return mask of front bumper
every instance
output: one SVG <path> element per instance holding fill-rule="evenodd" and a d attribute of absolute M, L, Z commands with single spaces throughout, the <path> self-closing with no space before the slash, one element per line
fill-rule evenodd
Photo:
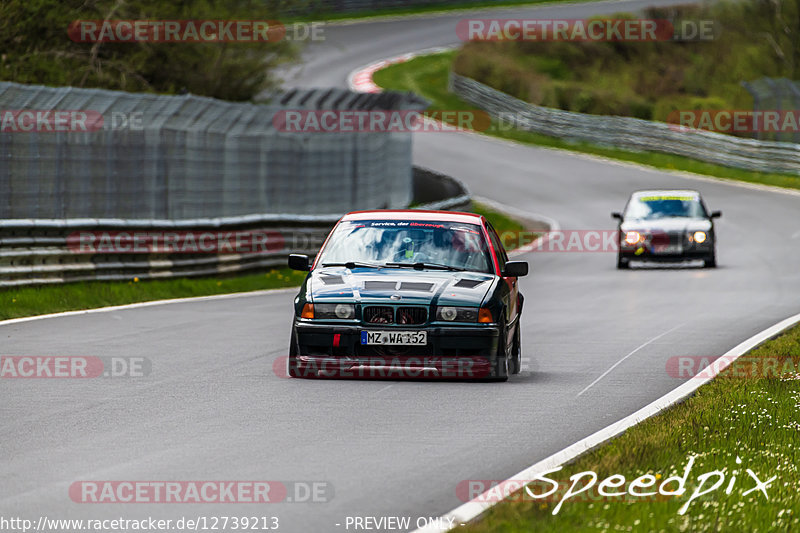
<path fill-rule="evenodd" d="M 295 319 L 294 330 L 297 337 L 297 355 L 295 363 L 300 374 L 307 375 L 318 374 L 322 377 L 425 378 L 475 379 L 489 376 L 495 362 L 499 337 L 499 327 L 495 325 L 471 326 L 381 326 L 322 324 Z M 402 331 L 427 331 L 427 345 L 415 346 L 361 345 L 361 331 L 394 330 Z"/>
<path fill-rule="evenodd" d="M 621 258 L 629 260 L 634 260 L 658 262 L 678 262 L 690 260 L 700 260 L 708 258 L 711 254 L 713 250 L 710 249 L 706 250 L 690 250 L 679 253 L 655 253 L 651 250 L 645 250 L 637 254 L 635 250 L 620 250 L 619 254 Z"/>
<path fill-rule="evenodd" d="M 699 260 L 708 258 L 714 251 L 714 239 L 712 234 L 707 241 L 701 243 L 692 242 L 684 233 L 664 234 L 650 234 L 639 232 L 646 236 L 644 241 L 633 245 L 628 244 L 624 239 L 624 232 L 620 232 L 620 240 L 619 255 L 621 259 L 661 262 L 677 262 L 689 260 Z"/>

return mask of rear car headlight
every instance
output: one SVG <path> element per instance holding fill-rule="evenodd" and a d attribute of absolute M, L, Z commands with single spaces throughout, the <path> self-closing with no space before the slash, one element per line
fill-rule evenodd
<path fill-rule="evenodd" d="M 478 322 L 479 308 L 469 307 L 442 306 L 437 308 L 436 316 L 437 320 L 453 322 Z"/>
<path fill-rule="evenodd" d="M 629 245 L 633 245 L 642 240 L 642 236 L 639 232 L 633 231 L 627 231 L 625 237 L 625 242 L 629 244 Z"/>
<path fill-rule="evenodd" d="M 694 241 L 701 244 L 705 242 L 707 239 L 707 235 L 705 232 L 701 231 L 695 231 L 693 235 Z"/>
<path fill-rule="evenodd" d="M 354 304 L 346 304 L 340 303 L 336 304 L 330 303 L 319 304 L 319 303 L 314 305 L 308 304 L 304 307 L 302 318 L 329 319 L 353 319 L 355 316 L 355 308 Z M 311 316 L 306 316 L 306 308 L 311 306 Z"/>

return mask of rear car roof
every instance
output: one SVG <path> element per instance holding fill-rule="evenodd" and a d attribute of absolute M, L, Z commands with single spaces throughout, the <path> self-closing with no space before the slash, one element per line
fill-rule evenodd
<path fill-rule="evenodd" d="M 682 189 L 671 189 L 667 190 L 641 190 L 633 192 L 631 196 L 635 198 L 643 196 L 659 196 L 680 195 L 700 197 L 700 193 L 696 190 Z"/>
<path fill-rule="evenodd" d="M 342 219 L 343 221 L 364 220 L 398 220 L 421 221 L 452 222 L 460 223 L 481 224 L 482 215 L 471 213 L 444 211 L 416 210 L 380 210 L 358 211 L 346 214 Z"/>

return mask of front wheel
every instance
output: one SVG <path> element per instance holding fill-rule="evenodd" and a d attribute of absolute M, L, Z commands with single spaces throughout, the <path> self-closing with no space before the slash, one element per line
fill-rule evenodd
<path fill-rule="evenodd" d="M 715 250 L 712 250 L 711 255 L 710 253 L 709 257 L 704 260 L 704 268 L 714 268 L 717 266 L 716 259 L 716 255 Z"/>
<path fill-rule="evenodd" d="M 287 376 L 294 378 L 301 378 L 298 366 L 297 357 L 298 353 L 297 338 L 294 326 L 292 328 L 289 349 L 289 354 L 287 360 Z"/>
<path fill-rule="evenodd" d="M 511 365 L 513 374 L 519 374 L 521 370 L 521 325 L 520 320 L 522 319 L 518 317 L 517 320 L 512 348 L 512 360 L 513 364 Z"/>
<path fill-rule="evenodd" d="M 617 269 L 629 269 L 629 260 L 625 258 L 623 258 L 621 254 L 618 254 L 617 259 Z"/>
<path fill-rule="evenodd" d="M 505 323 L 501 323 L 500 327 L 497 350 L 489 379 L 490 381 L 501 382 L 507 381 L 509 376 L 509 357 L 506 348 L 506 339 L 507 333 Z"/>

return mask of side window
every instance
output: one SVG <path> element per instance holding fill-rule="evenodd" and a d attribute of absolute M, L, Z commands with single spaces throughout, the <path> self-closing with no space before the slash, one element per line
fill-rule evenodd
<path fill-rule="evenodd" d="M 508 257 L 504 248 L 501 241 L 492 225 L 487 223 L 487 227 L 489 231 L 489 234 L 493 247 L 495 250 L 500 268 L 501 272 L 504 269 L 505 265 L 508 260 Z"/>

